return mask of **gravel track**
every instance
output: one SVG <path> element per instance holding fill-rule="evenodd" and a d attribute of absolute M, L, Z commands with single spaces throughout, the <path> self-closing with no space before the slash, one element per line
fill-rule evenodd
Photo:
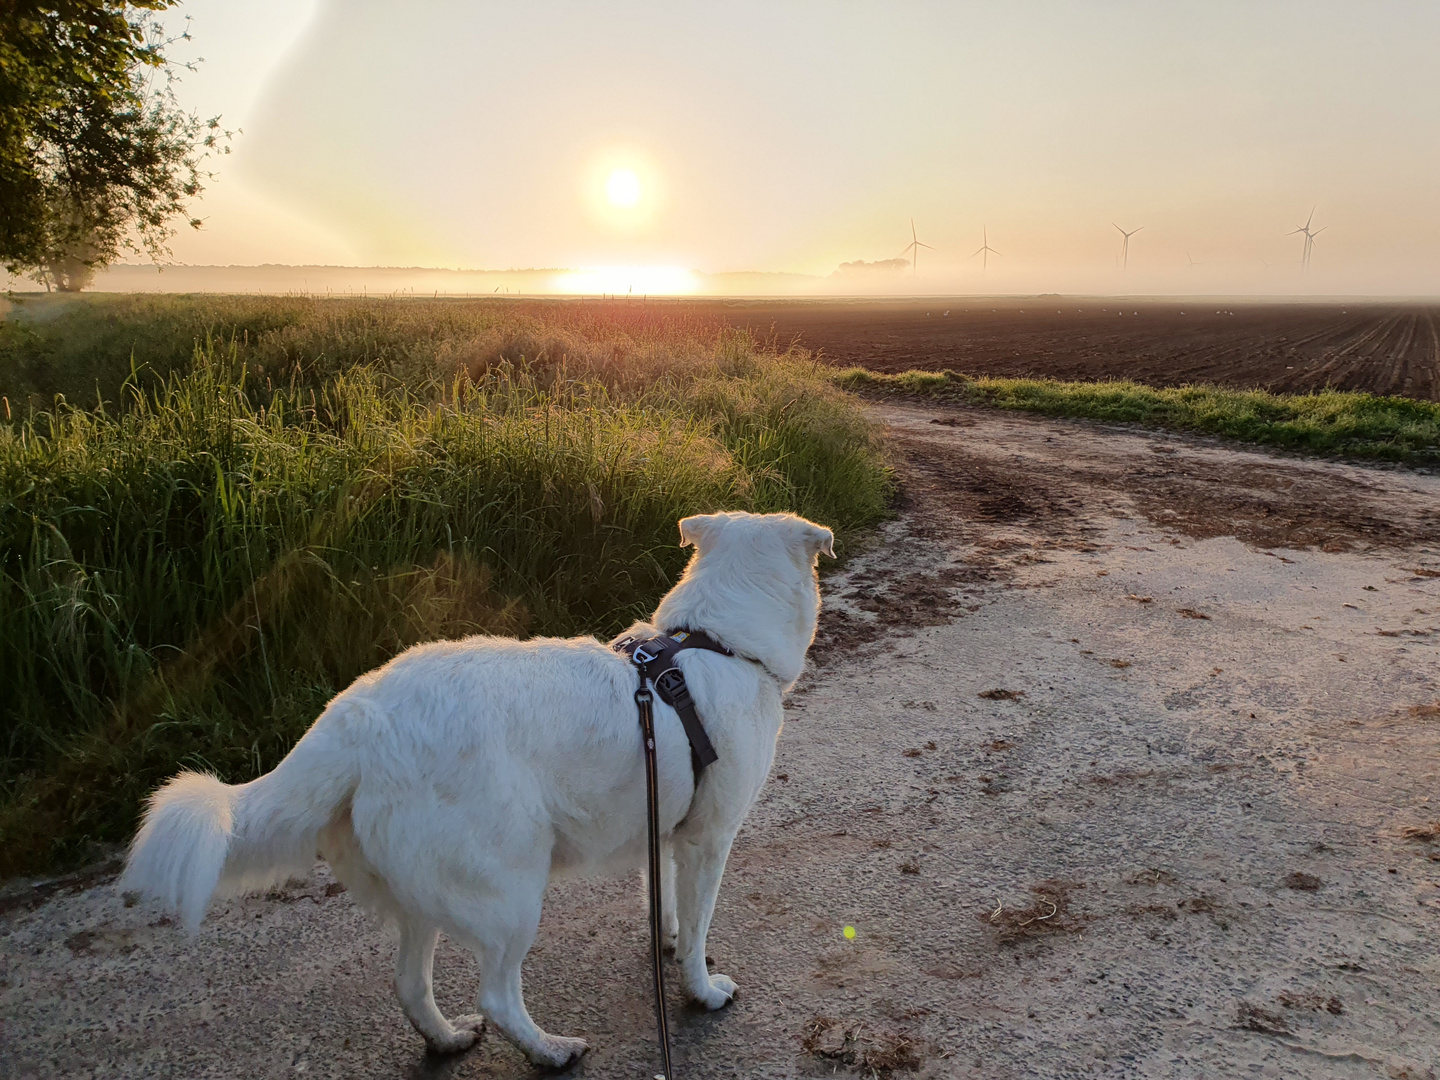
<path fill-rule="evenodd" d="M 1423 836 L 1440 817 L 1440 477 L 1400 469 L 1362 468 L 1233 449 L 1212 441 L 973 409 L 879 406 L 907 482 L 904 512 L 824 583 L 827 601 L 813 669 L 791 697 L 775 771 L 737 844 L 722 891 L 709 951 L 741 992 L 721 1013 L 674 1012 L 679 1076 L 688 1078 L 859 1075 L 938 1077 L 1430 1077 L 1440 1070 L 1440 842 Z M 458 1059 L 428 1058 L 390 993 L 392 940 L 318 869 L 305 883 L 219 907 L 195 941 L 144 905 L 129 907 L 105 878 L 10 891 L 0 922 L 0 1074 L 17 1077 L 532 1077 L 520 1054 L 493 1034 Z M 634 879 L 557 885 L 526 969 L 528 1003 L 544 1028 L 592 1041 L 577 1077 L 649 1077 L 654 1070 L 641 889 Z M 447 1013 L 471 1008 L 474 962 L 445 944 L 437 957 L 437 996 Z"/>

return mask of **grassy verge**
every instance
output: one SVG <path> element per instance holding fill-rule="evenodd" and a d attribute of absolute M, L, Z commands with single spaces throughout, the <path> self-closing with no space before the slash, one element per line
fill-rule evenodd
<path fill-rule="evenodd" d="M 358 675 L 417 641 L 480 632 L 535 634 L 611 633 L 650 608 L 683 566 L 674 521 L 685 514 L 723 508 L 796 511 L 834 526 L 843 537 L 883 514 L 890 484 L 875 434 L 859 407 L 802 354 L 771 355 L 723 328 L 660 323 L 625 308 L 608 312 L 417 301 L 172 300 L 82 305 L 44 328 L 48 347 L 64 341 L 64 319 L 112 322 L 83 365 L 104 404 L 31 406 L 0 425 L 0 845 L 0 873 L 38 871 L 83 859 L 93 844 L 127 837 L 142 795 L 181 764 L 208 769 L 237 782 L 271 769 L 334 693 Z M 136 344 L 188 333 L 189 359 L 156 370 Z M 54 392 L 39 363 L 29 364 L 29 393 Z M 239 316 L 270 324 L 251 333 L 234 329 Z"/>
<path fill-rule="evenodd" d="M 1259 444 L 1355 458 L 1384 460 L 1419 465 L 1440 463 L 1440 404 L 1404 398 L 1335 391 L 1293 395 L 1230 389 L 1209 385 L 1158 388 L 1127 381 L 1073 382 L 1039 379 L 970 377 L 948 371 L 879 374 L 856 368 L 834 372 L 835 383 L 845 389 L 908 395 L 1058 416 L 1135 423 L 1154 428 L 1208 433 Z"/>

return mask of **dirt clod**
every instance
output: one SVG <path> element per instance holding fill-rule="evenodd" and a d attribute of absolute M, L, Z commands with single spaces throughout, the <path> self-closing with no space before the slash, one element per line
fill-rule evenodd
<path fill-rule="evenodd" d="M 802 1048 L 811 1055 L 855 1068 L 863 1074 L 887 1077 L 898 1071 L 914 1071 L 920 1069 L 926 1055 L 926 1046 L 908 1032 L 893 1030 L 862 1021 L 845 1022 L 828 1016 L 816 1016 L 805 1025 L 801 1040 Z"/>
<path fill-rule="evenodd" d="M 1237 1026 L 1242 1029 L 1273 1035 L 1290 1035 L 1292 1031 L 1286 1019 L 1283 1015 L 1242 999 L 1237 1005 Z"/>
<path fill-rule="evenodd" d="M 1025 696 L 1025 691 L 1017 690 L 1000 689 L 998 688 L 980 692 L 977 696 L 982 699 L 988 700 L 1005 701 L 1017 700 Z"/>
<path fill-rule="evenodd" d="M 1019 908 L 1009 908 L 998 902 L 995 909 L 977 913 L 977 919 L 996 929 L 998 942 L 1004 944 L 1053 933 L 1079 931 L 1087 920 L 1070 912 L 1070 893 L 1084 887 L 1083 883 L 1055 879 L 1051 879 L 1030 887 L 1034 898 L 1029 905 Z"/>
<path fill-rule="evenodd" d="M 1286 887 L 1294 890 L 1311 892 L 1320 890 L 1323 886 L 1322 880 L 1314 875 L 1303 872 L 1297 871 L 1286 876 L 1284 883 Z"/>
<path fill-rule="evenodd" d="M 1278 994 L 1277 1001 L 1280 1005 L 1289 1009 L 1327 1012 L 1333 1015 L 1341 1015 L 1345 1012 L 1342 1000 L 1338 996 L 1315 993 L 1298 993 L 1285 991 Z"/>

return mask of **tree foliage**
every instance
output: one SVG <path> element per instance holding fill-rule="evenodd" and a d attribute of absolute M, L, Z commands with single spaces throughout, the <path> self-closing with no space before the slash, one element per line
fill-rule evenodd
<path fill-rule="evenodd" d="M 173 92 L 175 68 L 163 52 L 176 38 L 166 38 L 158 17 L 177 0 L 0 0 L 0 259 L 11 274 L 27 273 L 65 290 L 83 288 L 95 271 L 128 250 L 158 260 L 166 256 L 177 217 L 199 226 L 187 209 L 210 176 L 201 169 L 211 152 L 228 152 L 228 135 L 216 118 L 204 123 L 179 107 Z"/>

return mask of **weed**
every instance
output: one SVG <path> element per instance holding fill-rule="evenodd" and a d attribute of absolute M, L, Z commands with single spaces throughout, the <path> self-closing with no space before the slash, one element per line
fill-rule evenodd
<path fill-rule="evenodd" d="M 828 384 L 804 355 L 765 353 L 746 335 L 686 325 L 635 323 L 565 307 L 514 310 L 439 302 L 150 298 L 75 304 L 52 324 L 24 329 L 54 348 L 27 353 L 5 323 L 0 374 L 54 382 L 60 362 L 117 378 L 117 397 L 84 409 L 61 400 L 0 423 L 0 755 L 0 875 L 74 863 L 131 832 L 141 797 L 183 764 L 242 782 L 274 767 L 338 689 L 414 643 L 477 633 L 611 635 L 650 610 L 684 565 L 674 526 L 680 516 L 719 509 L 792 510 L 835 527 L 841 538 L 885 513 L 890 483 L 875 432 L 854 401 Z M 56 333 L 56 325 L 91 333 L 84 350 Z M 213 317 L 228 334 L 223 340 L 196 329 Z"/>

